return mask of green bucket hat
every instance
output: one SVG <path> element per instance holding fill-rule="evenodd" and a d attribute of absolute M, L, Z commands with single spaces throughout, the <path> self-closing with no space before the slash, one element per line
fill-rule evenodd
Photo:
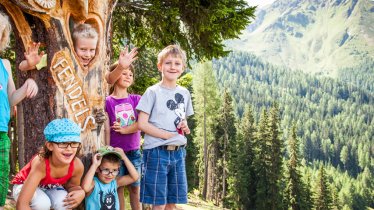
<path fill-rule="evenodd" d="M 104 156 L 108 154 L 112 154 L 116 155 L 119 159 L 122 159 L 121 154 L 114 150 L 115 149 L 111 146 L 104 146 L 98 149 L 98 154 L 99 152 L 101 156 Z"/>

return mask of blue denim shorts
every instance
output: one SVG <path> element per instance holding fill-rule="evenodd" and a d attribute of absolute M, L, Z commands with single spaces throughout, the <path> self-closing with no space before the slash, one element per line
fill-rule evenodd
<path fill-rule="evenodd" d="M 182 204 L 187 202 L 187 182 L 185 166 L 186 151 L 184 147 L 175 151 L 169 151 L 158 147 L 150 149 L 143 150 L 143 160 L 144 166 L 141 180 L 140 195 L 140 201 L 147 204 L 160 205 L 176 203 Z"/>
<path fill-rule="evenodd" d="M 140 151 L 139 149 L 137 150 L 133 150 L 129 152 L 126 152 L 126 155 L 131 162 L 133 164 L 139 175 L 139 176 L 141 175 L 142 161 L 142 156 Z M 123 161 L 121 161 L 121 164 L 119 176 L 121 176 L 128 175 L 129 173 Z M 132 183 L 131 186 L 139 186 L 140 184 L 140 177 L 136 182 Z"/>

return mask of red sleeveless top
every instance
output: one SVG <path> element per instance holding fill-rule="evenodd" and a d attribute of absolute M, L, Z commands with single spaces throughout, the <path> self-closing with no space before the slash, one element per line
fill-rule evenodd
<path fill-rule="evenodd" d="M 72 175 L 74 168 L 74 160 L 70 163 L 67 175 L 63 177 L 59 178 L 55 178 L 51 177 L 50 173 L 51 169 L 50 168 L 49 159 L 43 159 L 45 160 L 46 170 L 46 175 L 41 181 L 40 180 L 39 187 L 49 189 L 61 186 L 67 182 L 72 176 Z M 32 161 L 36 156 L 34 156 L 33 159 L 25 166 L 17 174 L 10 183 L 14 184 L 23 184 L 30 172 L 31 168 L 31 163 Z"/>

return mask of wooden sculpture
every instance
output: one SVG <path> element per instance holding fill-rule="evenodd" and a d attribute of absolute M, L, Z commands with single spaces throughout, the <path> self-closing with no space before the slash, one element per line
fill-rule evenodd
<path fill-rule="evenodd" d="M 39 93 L 35 99 L 25 101 L 17 108 L 17 133 L 19 141 L 18 147 L 20 168 L 26 164 L 44 142 L 43 131 L 46 124 L 55 118 L 67 117 L 78 123 L 82 129 L 82 150 L 84 155 L 96 150 L 102 144 L 104 136 L 103 127 L 103 109 L 105 97 L 108 89 L 104 77 L 105 72 L 109 66 L 111 19 L 116 0 L 0 0 L 0 9 L 9 16 L 13 25 L 13 31 L 15 35 L 16 67 L 24 58 L 23 53 L 30 42 L 40 42 L 46 48 L 42 49 L 47 53 L 47 67 L 39 71 L 35 70 L 27 72 L 16 71 L 17 83 L 22 84 L 26 78 L 31 77 L 35 79 L 39 87 Z M 81 23 L 89 23 L 97 30 L 99 37 L 95 57 L 86 68 L 80 65 L 74 50 L 71 32 L 75 25 Z"/>

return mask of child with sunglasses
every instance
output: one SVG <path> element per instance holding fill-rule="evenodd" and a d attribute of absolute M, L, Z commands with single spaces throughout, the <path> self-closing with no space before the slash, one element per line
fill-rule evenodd
<path fill-rule="evenodd" d="M 106 146 L 99 149 L 97 153 L 92 158 L 92 164 L 85 177 L 82 183 L 82 189 L 86 192 L 85 207 L 86 210 L 107 209 L 119 210 L 119 200 L 117 192 L 117 188 L 123 186 L 128 185 L 139 179 L 139 175 L 134 166 L 121 148 L 114 148 L 110 146 Z M 123 160 L 126 167 L 129 172 L 128 175 L 117 177 L 120 169 L 121 160 Z"/>
<path fill-rule="evenodd" d="M 29 209 L 46 210 L 51 208 L 58 210 L 72 209 L 78 206 L 84 198 L 85 193 L 80 186 L 80 181 L 84 171 L 84 166 L 80 159 L 76 157 L 81 147 L 80 138 L 81 129 L 78 125 L 69 119 L 64 118 L 54 120 L 49 123 L 44 130 L 44 134 L 47 141 L 39 153 L 33 157 L 29 163 L 16 175 L 12 181 L 13 187 L 13 196 L 17 202 L 16 209 L 20 209 L 25 210 Z"/>

